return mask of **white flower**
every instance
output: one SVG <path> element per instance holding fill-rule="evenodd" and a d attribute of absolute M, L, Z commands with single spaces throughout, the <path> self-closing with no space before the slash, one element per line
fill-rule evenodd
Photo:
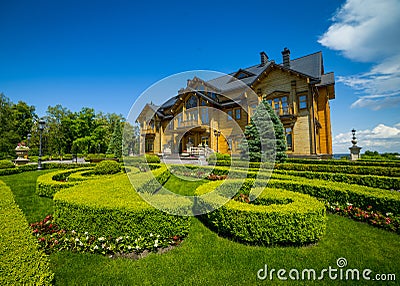
<path fill-rule="evenodd" d="M 74 230 L 71 231 L 72 234 L 76 234 L 76 231 Z"/>
<path fill-rule="evenodd" d="M 79 245 L 82 246 L 83 246 L 83 243 L 81 241 Z"/>
<path fill-rule="evenodd" d="M 85 232 L 84 235 L 88 235 L 88 232 Z"/>
<path fill-rule="evenodd" d="M 158 247 L 158 239 L 156 239 L 154 243 L 154 247 Z"/>
<path fill-rule="evenodd" d="M 104 241 L 106 239 L 103 237 L 98 238 L 99 241 Z"/>
<path fill-rule="evenodd" d="M 99 248 L 98 245 L 95 245 L 93 249 L 96 250 Z"/>
<path fill-rule="evenodd" d="M 140 248 L 137 244 L 135 248 L 137 250 L 139 250 Z"/>
<path fill-rule="evenodd" d="M 153 237 L 153 234 L 151 232 L 149 236 L 152 237 Z"/>
<path fill-rule="evenodd" d="M 75 238 L 75 241 L 78 242 L 79 240 L 79 238 Z"/>
<path fill-rule="evenodd" d="M 128 248 L 130 251 L 132 247 L 129 245 Z"/>

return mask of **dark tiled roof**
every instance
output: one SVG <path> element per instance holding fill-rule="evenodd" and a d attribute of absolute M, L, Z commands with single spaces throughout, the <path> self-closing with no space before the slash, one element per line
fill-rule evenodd
<path fill-rule="evenodd" d="M 248 86 L 251 86 L 258 77 L 267 69 L 272 65 L 276 65 L 274 61 L 270 61 L 264 65 L 256 65 L 243 69 L 241 69 L 228 75 L 223 76 L 207 81 L 206 83 L 212 86 L 221 93 L 231 91 L 239 88 L 243 88 L 243 83 Z M 321 81 L 318 85 L 328 85 L 334 83 L 334 77 L 333 73 L 323 74 L 323 67 L 322 52 L 318 52 L 296 59 L 290 60 L 290 70 L 312 78 Z M 157 114 L 161 117 L 166 115 L 165 110 L 173 106 L 179 98 L 175 96 L 164 102 L 160 108 L 154 104 L 150 105 L 153 109 L 157 108 Z M 238 80 L 232 78 L 242 73 L 249 75 Z M 279 66 L 283 66 L 283 64 L 279 64 Z"/>
<path fill-rule="evenodd" d="M 166 109 L 174 105 L 176 101 L 178 98 L 178 96 L 175 96 L 171 98 L 165 102 L 161 105 L 161 109 Z"/>
<path fill-rule="evenodd" d="M 329 72 L 331 73 L 323 74 L 321 77 L 321 82 L 316 86 L 323 86 L 330 85 L 335 83 L 334 74 L 333 72 Z"/>
<path fill-rule="evenodd" d="M 249 86 L 253 83 L 260 74 L 266 69 L 267 69 L 271 62 L 270 62 L 263 66 L 259 65 L 257 65 L 240 70 L 238 71 L 243 71 L 246 73 L 251 74 L 251 76 L 246 77 L 239 80 L 232 80 L 234 76 L 239 72 L 237 71 L 228 75 L 219 77 L 215 79 L 209 80 L 207 83 L 212 85 L 223 92 L 225 92 L 236 89 L 237 88 L 243 87 L 243 83 Z"/>
<path fill-rule="evenodd" d="M 296 59 L 290 61 L 290 69 L 312 77 L 318 79 L 320 79 L 322 74 L 322 55 L 321 51 L 316 53 L 312 54 Z"/>

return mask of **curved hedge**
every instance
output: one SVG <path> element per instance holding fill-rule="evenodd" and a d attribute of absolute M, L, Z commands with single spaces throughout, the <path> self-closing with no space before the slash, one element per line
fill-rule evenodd
<path fill-rule="evenodd" d="M 59 191 L 64 188 L 68 188 L 78 183 L 78 181 L 68 181 L 69 175 L 75 172 L 83 171 L 83 170 L 87 171 L 89 168 L 76 168 L 78 169 L 66 170 L 59 170 L 42 175 L 38 177 L 36 184 L 36 192 L 39 196 L 52 197 Z"/>
<path fill-rule="evenodd" d="M 352 161 L 348 160 L 328 159 L 321 159 L 323 160 L 315 159 L 310 159 L 292 158 L 288 158 L 286 162 L 286 163 L 309 164 L 335 165 L 339 165 L 360 166 L 371 166 L 394 167 L 400 167 L 400 160 L 396 161 L 384 160 L 386 161 L 372 160 L 360 160 Z"/>
<path fill-rule="evenodd" d="M 281 170 L 308 171 L 319 172 L 327 172 L 338 173 L 355 174 L 368 175 L 385 176 L 389 176 L 400 177 L 400 167 L 394 167 L 370 166 L 363 166 L 337 165 L 333 165 L 311 164 L 303 164 L 285 163 L 282 164 L 276 164 L 274 169 Z"/>
<path fill-rule="evenodd" d="M 309 196 L 280 189 L 267 188 L 262 191 L 255 204 L 244 203 L 232 200 L 221 207 L 213 211 L 202 216 L 203 220 L 220 234 L 234 239 L 241 242 L 259 245 L 297 245 L 316 242 L 322 237 L 325 232 L 326 224 L 326 213 L 324 204 Z M 201 195 L 210 192 L 210 189 L 221 188 L 230 188 L 237 182 L 234 180 L 222 184 L 219 182 L 213 182 L 200 186 L 196 191 L 196 195 Z M 197 202 L 200 209 L 207 210 L 220 199 L 213 196 L 213 200 L 203 199 L 204 196 L 198 198 Z M 242 187 L 242 191 L 249 192 L 249 188 L 251 184 Z M 220 197 L 221 201 L 226 198 Z"/>
<path fill-rule="evenodd" d="M 77 164 L 73 163 L 44 163 L 42 164 L 42 168 L 43 170 L 54 169 L 72 169 L 86 167 L 91 167 L 95 166 L 95 164 L 91 164 L 81 163 Z M 34 171 L 38 170 L 38 168 L 37 164 L 26 164 L 28 165 L 24 165 L 12 168 L 0 169 L 0 176 L 7 175 L 16 174 L 29 171 Z"/>
<path fill-rule="evenodd" d="M 366 209 L 371 205 L 373 209 L 383 213 L 390 212 L 394 214 L 400 214 L 400 192 L 362 186 L 351 184 L 337 182 L 333 182 L 315 179 L 309 179 L 292 176 L 274 174 L 273 178 L 268 183 L 268 187 L 283 188 L 292 191 L 307 194 L 317 198 L 323 199 L 331 203 L 338 203 L 344 205 L 347 203 L 351 203 L 360 208 Z"/>
<path fill-rule="evenodd" d="M 11 189 L 0 180 L 0 226 L 1 230 L 0 235 L 0 255 L 1 259 L 0 266 L 0 285 L 51 285 L 54 275 L 51 271 L 49 265 L 49 259 L 43 252 L 39 250 L 38 245 L 31 233 L 28 223 L 24 215 L 15 202 Z"/>
<path fill-rule="evenodd" d="M 126 174 L 120 174 L 98 180 L 90 180 L 61 191 L 54 196 L 55 208 L 55 212 L 54 217 L 57 224 L 62 228 L 84 232 L 88 232 L 94 235 L 103 236 L 115 236 L 128 235 L 134 237 L 144 236 L 150 234 L 159 235 L 163 238 L 168 238 L 175 235 L 180 236 L 184 236 L 188 233 L 190 221 L 188 217 L 175 216 L 167 214 L 153 207 L 143 200 L 133 188 Z M 171 208 L 175 207 L 176 196 L 173 201 L 170 196 L 164 195 L 157 198 L 165 201 L 163 205 L 171 204 Z M 131 180 L 137 180 L 137 183 L 144 184 L 149 183 L 144 178 L 143 173 L 131 175 Z M 179 198 L 183 201 L 179 202 L 186 207 L 190 209 L 191 205 L 190 199 L 185 198 Z"/>
<path fill-rule="evenodd" d="M 281 170 L 275 170 L 275 173 L 280 174 L 302 177 L 310 179 L 320 179 L 330 181 L 361 185 L 375 188 L 400 190 L 400 177 L 389 177 L 370 175 L 349 174 L 341 173 L 314 172 L 310 171 L 303 171 Z"/>

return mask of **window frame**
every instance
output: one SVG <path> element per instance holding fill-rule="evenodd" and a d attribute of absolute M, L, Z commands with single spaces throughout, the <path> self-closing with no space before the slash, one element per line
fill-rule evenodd
<path fill-rule="evenodd" d="M 293 127 L 285 127 L 284 130 L 285 134 L 285 138 L 287 146 L 287 150 L 289 151 L 293 151 L 294 150 L 293 145 L 294 145 L 293 142 Z M 291 143 L 289 146 L 288 141 L 288 137 L 290 137 L 290 143 Z M 287 131 L 290 130 L 289 132 Z"/>
<path fill-rule="evenodd" d="M 298 97 L 298 102 L 299 110 L 303 110 L 308 109 L 308 105 L 307 94 L 300 94 Z M 302 103 L 306 104 L 305 105 L 305 107 L 302 107 Z M 301 99 L 304 97 L 304 100 Z"/>
<path fill-rule="evenodd" d="M 236 121 L 241 120 L 242 116 L 241 108 L 237 108 L 233 109 L 234 111 L 234 118 Z M 237 116 L 238 114 L 239 116 L 239 117 Z"/>
<path fill-rule="evenodd" d="M 229 121 L 233 120 L 233 111 L 234 110 L 230 109 L 226 111 L 228 118 L 227 120 Z"/>

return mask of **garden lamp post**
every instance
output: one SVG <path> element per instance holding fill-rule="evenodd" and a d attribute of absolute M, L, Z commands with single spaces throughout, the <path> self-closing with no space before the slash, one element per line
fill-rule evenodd
<path fill-rule="evenodd" d="M 31 135 L 29 132 L 27 135 L 27 147 L 29 147 L 30 143 Z"/>
<path fill-rule="evenodd" d="M 42 168 L 42 135 L 43 131 L 45 127 L 46 122 L 42 119 L 38 121 L 39 127 L 38 125 L 40 138 L 39 147 L 39 151 L 38 166 L 38 170 L 41 170 Z"/>
<path fill-rule="evenodd" d="M 214 130 L 214 135 L 215 135 L 217 140 L 216 143 L 216 151 L 218 154 L 219 149 L 218 146 L 219 136 L 221 135 L 221 131 L 219 130 Z"/>
<path fill-rule="evenodd" d="M 29 157 L 29 149 L 30 143 L 31 135 L 29 132 L 27 135 L 27 145 L 28 149 L 27 158 Z"/>

